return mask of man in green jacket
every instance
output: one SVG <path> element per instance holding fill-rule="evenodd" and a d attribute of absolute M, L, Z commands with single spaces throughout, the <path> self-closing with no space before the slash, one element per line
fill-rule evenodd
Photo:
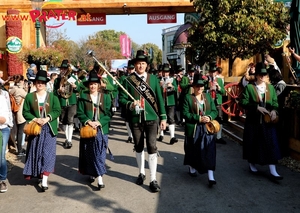
<path fill-rule="evenodd" d="M 170 69 L 169 64 L 164 64 L 163 67 L 163 77 L 160 82 L 162 88 L 165 105 L 167 116 L 167 123 L 169 124 L 170 140 L 170 144 L 174 144 L 174 143 L 178 142 L 178 140 L 175 136 L 175 110 L 177 90 L 177 85 L 176 80 L 172 77 L 170 75 Z M 163 141 L 164 133 L 163 129 L 160 132 L 160 137 L 159 135 L 158 141 Z"/>
<path fill-rule="evenodd" d="M 71 75 L 72 72 L 76 72 L 79 70 L 73 66 L 68 60 L 63 60 L 63 61 L 60 67 L 61 70 L 60 77 L 56 79 L 54 85 L 55 91 L 54 89 L 54 94 L 58 96 L 62 110 L 61 116 L 60 118 L 63 125 L 63 129 L 65 132 L 66 139 L 64 143 L 64 147 L 68 149 L 72 148 L 72 140 L 74 124 L 74 117 L 77 111 L 77 98 L 76 93 L 78 93 L 80 88 L 79 89 L 79 84 L 78 80 L 75 75 Z"/>
<path fill-rule="evenodd" d="M 143 50 L 138 50 L 135 59 L 133 59 L 135 67 L 135 72 L 128 76 L 123 85 L 128 93 L 122 90 L 120 94 L 120 102 L 122 105 L 127 107 L 129 116 L 129 121 L 133 136 L 134 146 L 136 153 L 136 158 L 139 170 L 139 175 L 135 183 L 141 186 L 146 178 L 145 173 L 144 140 L 146 136 L 146 144 L 149 157 L 148 163 L 150 171 L 150 189 L 152 192 L 156 192 L 160 191 L 160 187 L 157 182 L 156 178 L 157 162 L 157 152 L 156 141 L 157 131 L 159 127 L 164 130 L 166 126 L 166 113 L 161 88 L 156 76 L 147 73 L 146 71 L 149 61 Z"/>
<path fill-rule="evenodd" d="M 190 87 L 190 82 L 188 77 L 184 75 L 183 71 L 186 70 L 181 66 L 183 65 L 178 65 L 177 70 L 177 75 L 176 79 L 178 87 L 177 90 L 177 103 L 176 108 L 177 124 L 180 125 L 184 124 L 184 119 L 182 113 L 182 106 L 184 98 L 189 91 Z"/>

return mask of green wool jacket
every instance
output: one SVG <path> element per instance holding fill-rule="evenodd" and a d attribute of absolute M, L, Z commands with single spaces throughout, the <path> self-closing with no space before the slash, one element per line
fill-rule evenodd
<path fill-rule="evenodd" d="M 65 98 L 58 94 L 58 89 L 60 88 L 60 84 L 61 78 L 57 78 L 54 83 L 54 93 L 59 99 L 62 108 L 63 107 L 71 105 L 75 105 L 77 103 L 77 99 L 76 92 L 77 94 L 80 90 L 81 89 L 78 81 L 75 82 L 75 83 L 77 87 L 73 89 L 73 91 L 70 97 L 69 98 Z M 72 76 L 70 75 L 67 79 Z"/>
<path fill-rule="evenodd" d="M 79 93 L 80 93 L 89 89 L 84 85 L 87 80 L 86 79 L 82 79 L 79 83 L 79 87 L 78 85 L 79 89 L 78 87 Z"/>
<path fill-rule="evenodd" d="M 175 106 L 176 104 L 177 96 L 176 98 L 177 94 L 177 84 L 176 79 L 173 78 L 173 83 L 172 81 L 173 88 L 171 90 L 167 90 L 167 88 L 162 88 L 163 95 L 165 103 L 165 106 Z"/>
<path fill-rule="evenodd" d="M 187 94 L 189 90 L 190 86 L 189 82 L 189 78 L 187 76 L 183 76 L 179 84 L 183 93 Z"/>
<path fill-rule="evenodd" d="M 166 120 L 166 114 L 163 96 L 162 95 L 161 87 L 159 81 L 155 75 L 149 74 L 147 72 L 147 83 L 155 93 L 159 114 L 159 118 L 157 115 L 150 105 L 145 100 L 145 110 L 141 113 L 144 113 L 144 117 L 146 121 L 151 121 L 159 119 L 162 120 Z M 133 100 L 122 90 L 120 94 L 119 101 L 120 103 L 128 109 L 128 113 L 130 113 L 129 117 L 133 123 L 137 123 L 141 122 L 140 119 L 140 115 L 136 114 L 135 110 L 130 109 L 130 105 L 133 103 Z M 123 86 L 135 99 L 136 100 L 140 100 L 140 96 L 133 87 L 129 84 L 127 80 L 123 82 Z"/>
<path fill-rule="evenodd" d="M 220 90 L 217 90 L 216 93 L 216 103 L 217 105 L 221 105 L 222 103 L 222 95 L 223 97 L 226 93 L 224 86 L 223 80 L 220 78 L 216 77 L 216 80 L 219 86 L 220 86 Z M 205 91 L 208 93 L 209 93 L 209 81 L 206 85 Z"/>
<path fill-rule="evenodd" d="M 83 125 L 87 125 L 87 122 L 93 119 L 94 115 L 94 107 L 98 107 L 93 103 L 88 90 L 80 93 L 80 94 L 77 105 L 77 116 L 80 121 Z M 101 92 L 100 102 L 99 107 L 98 121 L 100 122 L 101 129 L 103 134 L 108 134 L 109 132 L 109 123 L 111 119 L 112 115 L 111 106 L 112 108 L 112 102 L 111 95 L 106 92 Z"/>
<path fill-rule="evenodd" d="M 116 98 L 118 94 L 118 87 L 119 87 L 117 83 L 114 84 L 114 79 L 110 76 L 108 74 L 107 78 L 110 86 L 109 85 L 110 90 L 112 93 L 113 98 Z"/>
<path fill-rule="evenodd" d="M 187 94 L 184 99 L 183 106 L 183 116 L 185 119 L 185 135 L 189 137 L 194 137 L 196 129 L 197 124 L 199 124 L 200 118 L 201 116 L 198 109 L 196 98 L 193 94 Z M 204 110 L 203 108 L 204 115 L 208 116 L 212 120 L 213 120 L 217 117 L 218 113 L 214 101 L 211 97 L 210 94 L 204 93 L 203 92 L 204 98 Z"/>
<path fill-rule="evenodd" d="M 258 106 L 260 101 L 259 96 L 254 84 L 251 83 L 246 86 L 243 91 L 241 99 L 239 103 L 246 111 L 247 116 L 246 117 L 246 122 L 256 122 L 254 123 L 260 122 L 260 118 L 261 114 L 257 109 Z M 264 97 L 265 99 L 265 108 L 269 111 L 275 110 L 277 113 L 278 109 L 278 102 L 276 92 L 274 88 L 271 84 L 267 84 L 267 90 Z"/>
<path fill-rule="evenodd" d="M 51 92 L 50 94 L 49 92 L 49 97 L 47 102 L 46 104 L 45 113 L 49 118 L 50 116 L 50 121 L 47 123 L 52 131 L 53 135 L 57 135 L 58 133 L 57 129 L 58 123 L 57 119 L 60 115 L 61 113 L 61 109 L 59 101 L 57 97 Z M 32 93 L 28 93 L 25 98 L 22 112 L 23 116 L 26 120 L 28 122 L 32 121 L 35 118 L 39 118 L 41 117 L 40 113 L 38 100 L 35 92 Z"/>

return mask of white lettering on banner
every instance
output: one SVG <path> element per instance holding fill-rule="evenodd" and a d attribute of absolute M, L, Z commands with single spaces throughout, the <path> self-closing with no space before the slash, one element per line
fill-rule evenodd
<path fill-rule="evenodd" d="M 149 19 L 150 20 L 175 20 L 176 16 L 177 15 L 153 15 L 151 16 L 150 14 Z"/>
<path fill-rule="evenodd" d="M 90 20 L 95 21 L 104 21 L 104 18 L 102 17 L 92 17 L 92 19 Z"/>
<path fill-rule="evenodd" d="M 141 83 L 140 86 L 138 86 L 140 90 L 144 92 L 147 88 L 145 84 Z"/>

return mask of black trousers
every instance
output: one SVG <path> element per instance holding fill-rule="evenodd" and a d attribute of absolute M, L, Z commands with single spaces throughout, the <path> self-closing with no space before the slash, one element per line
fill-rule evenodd
<path fill-rule="evenodd" d="M 165 109 L 166 109 L 167 117 L 167 123 L 170 125 L 175 124 L 175 106 L 166 106 Z"/>
<path fill-rule="evenodd" d="M 61 121 L 63 125 L 70 125 L 74 123 L 74 116 L 76 115 L 77 111 L 77 105 L 68 105 L 70 106 L 63 107 L 62 110 L 61 117 Z"/>
<path fill-rule="evenodd" d="M 135 145 L 135 151 L 139 153 L 143 151 L 144 150 L 145 140 L 144 140 L 146 137 L 146 145 L 148 154 L 153 154 L 157 152 L 156 141 L 156 139 L 158 131 L 158 120 L 153 120 L 155 121 L 145 121 L 141 123 L 133 123 L 135 124 L 130 123 L 130 127 L 132 132 L 133 138 Z"/>
<path fill-rule="evenodd" d="M 223 124 L 223 112 L 221 106 L 222 105 L 216 105 L 216 107 L 218 111 L 218 115 L 216 119 L 220 124 Z"/>

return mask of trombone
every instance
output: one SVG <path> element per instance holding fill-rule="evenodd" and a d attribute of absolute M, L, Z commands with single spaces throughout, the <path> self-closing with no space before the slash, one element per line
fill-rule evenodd
<path fill-rule="evenodd" d="M 286 60 L 287 63 L 286 63 L 295 81 L 298 82 L 298 78 L 297 78 L 295 70 L 292 68 L 291 64 L 291 60 L 287 54 L 286 53 L 282 53 L 283 57 L 284 55 Z"/>
<path fill-rule="evenodd" d="M 134 101 L 135 101 L 134 97 L 120 84 L 118 80 L 113 77 L 112 75 L 105 67 L 102 63 L 98 61 L 94 55 L 92 50 L 89 50 L 87 53 L 87 55 L 91 56 L 98 64 L 107 74 L 108 75 L 113 79 L 118 86 L 120 86 L 121 89 Z"/>

